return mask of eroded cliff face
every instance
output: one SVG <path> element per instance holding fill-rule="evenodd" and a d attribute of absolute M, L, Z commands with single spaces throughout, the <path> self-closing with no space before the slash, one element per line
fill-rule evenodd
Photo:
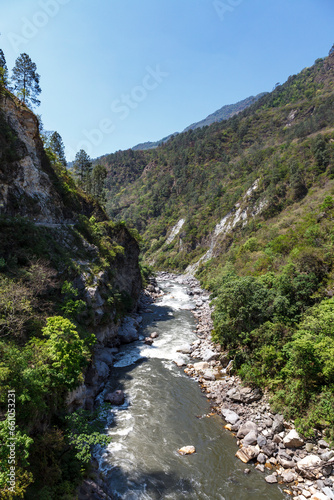
<path fill-rule="evenodd" d="M 83 196 L 73 193 L 50 164 L 49 160 L 44 150 L 42 141 L 40 137 L 38 120 L 34 113 L 25 106 L 13 95 L 6 93 L 0 100 L 0 214 L 15 216 L 19 215 L 39 223 L 71 223 L 76 221 L 79 213 L 89 216 L 93 212 L 101 221 L 105 216 L 102 209 L 96 204 Z"/>
<path fill-rule="evenodd" d="M 40 222 L 59 222 L 64 219 L 64 204 L 59 193 L 55 189 L 51 170 L 39 134 L 38 120 L 34 114 L 13 97 L 7 95 L 0 101 L 0 199 L 1 213 L 13 216 L 17 215 L 26 216 Z"/>

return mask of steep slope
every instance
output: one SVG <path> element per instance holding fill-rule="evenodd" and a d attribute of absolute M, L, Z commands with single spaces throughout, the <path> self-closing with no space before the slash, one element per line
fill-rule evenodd
<path fill-rule="evenodd" d="M 131 169 L 140 162 L 141 175 L 121 190 L 115 189 L 108 199 L 107 210 L 121 219 L 132 221 L 144 236 L 147 258 L 161 266 L 185 268 L 188 264 L 196 262 L 212 245 L 212 238 L 219 237 L 215 228 L 226 217 L 234 216 L 229 232 L 238 225 L 247 224 L 254 217 L 267 219 L 279 212 L 285 207 L 305 196 L 310 188 L 319 182 L 326 170 L 331 176 L 331 168 L 333 113 L 333 55 L 304 70 L 239 114 L 230 119 L 203 129 L 193 130 L 180 134 L 155 150 L 150 152 L 132 153 Z M 172 242 L 167 242 L 169 234 L 181 219 L 185 219 L 182 229 Z M 246 203 L 246 194 L 256 181 L 258 186 L 249 195 L 251 203 Z M 109 185 L 116 186 L 110 174 L 108 180 Z"/>
<path fill-rule="evenodd" d="M 78 213 L 89 215 L 94 209 L 94 201 L 79 195 L 70 177 L 56 165 L 52 168 L 43 146 L 39 133 L 39 126 L 37 117 L 13 96 L 8 93 L 2 99 L 0 114 L 0 173 L 1 177 L 0 194 L 1 213 L 9 215 L 22 215 L 40 222 L 47 222 L 72 221 L 77 218 Z M 96 210 L 100 212 L 100 217 L 106 217 L 96 204 Z"/>
<path fill-rule="evenodd" d="M 72 178 L 49 150 L 44 150 L 35 115 L 7 91 L 0 103 L 0 191 L 1 203 L 0 226 L 1 235 L 0 248 L 0 431 L 0 498 L 64 498 L 73 492 L 82 475 L 83 466 L 89 461 L 90 449 L 94 442 L 107 442 L 98 425 L 92 425 L 95 397 L 108 377 L 112 357 L 107 349 L 123 341 L 119 335 L 122 319 L 135 311 L 142 283 L 138 261 L 139 245 L 124 224 L 111 222 L 99 205 L 77 188 Z M 8 441 L 16 433 L 16 466 L 14 483 L 10 483 L 10 463 L 8 459 Z M 66 418 L 69 408 L 85 407 L 89 411 L 87 415 L 74 413 Z M 8 411 L 10 402 L 15 405 L 15 413 Z"/>

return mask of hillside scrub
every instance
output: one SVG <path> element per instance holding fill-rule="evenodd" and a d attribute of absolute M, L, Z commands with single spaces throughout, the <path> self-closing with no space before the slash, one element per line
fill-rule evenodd
<path fill-rule="evenodd" d="M 247 191 L 258 179 L 258 185 L 248 200 L 249 211 L 261 212 L 253 219 L 267 220 L 275 216 L 294 203 L 302 201 L 312 187 L 322 186 L 325 180 L 333 178 L 334 148 L 334 103 L 333 88 L 334 54 L 327 58 L 316 61 L 313 66 L 292 77 L 236 116 L 222 122 L 176 135 L 155 149 L 147 151 L 125 151 L 106 156 L 99 160 L 107 169 L 107 211 L 112 217 L 132 223 L 143 236 L 145 260 L 158 268 L 183 270 L 190 264 L 197 261 L 209 245 L 210 237 L 218 221 L 231 212 L 236 211 L 236 205 L 241 203 Z M 169 231 L 182 218 L 186 219 L 180 235 L 169 245 L 165 244 Z"/>

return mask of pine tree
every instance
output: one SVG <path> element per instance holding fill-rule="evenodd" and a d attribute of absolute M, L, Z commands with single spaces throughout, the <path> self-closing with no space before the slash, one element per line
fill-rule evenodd
<path fill-rule="evenodd" d="M 90 158 L 88 154 L 82 149 L 76 154 L 73 167 L 74 172 L 78 179 L 78 183 L 81 188 L 89 194 L 91 190 L 91 179 L 92 163 Z"/>
<path fill-rule="evenodd" d="M 3 52 L 1 48 L 0 51 L 0 93 L 2 89 L 8 85 L 8 70 L 5 57 Z"/>
<path fill-rule="evenodd" d="M 59 133 L 56 131 L 54 132 L 53 132 L 50 138 L 49 143 L 51 150 L 57 155 L 59 160 L 66 169 L 67 163 L 65 155 L 65 149 L 62 138 Z"/>
<path fill-rule="evenodd" d="M 100 203 L 105 203 L 105 192 L 104 188 L 106 176 L 107 176 L 107 172 L 106 168 L 102 165 L 98 165 L 100 164 L 94 166 L 92 173 L 92 183 L 91 181 L 92 187 L 92 193 L 91 193 L 95 198 L 99 200 Z"/>
<path fill-rule="evenodd" d="M 22 99 L 24 103 L 38 106 L 40 102 L 37 98 L 41 91 L 41 89 L 39 85 L 40 75 L 36 72 L 37 68 L 35 63 L 33 63 L 29 56 L 25 53 L 22 53 L 16 60 L 13 72 L 12 80 L 14 84 L 14 89 L 17 93 L 17 96 Z"/>

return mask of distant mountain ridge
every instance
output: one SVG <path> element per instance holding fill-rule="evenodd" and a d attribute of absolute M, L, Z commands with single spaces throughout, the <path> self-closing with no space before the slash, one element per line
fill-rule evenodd
<path fill-rule="evenodd" d="M 192 130 L 206 126 L 213 124 L 211 123 L 220 122 L 226 120 L 239 113 L 254 103 L 262 97 L 268 93 L 264 92 L 256 95 L 248 97 L 234 104 L 225 105 L 213 113 L 209 115 L 204 119 L 198 122 L 196 122 L 185 128 L 183 132 L 187 132 L 188 130 Z"/>
<path fill-rule="evenodd" d="M 145 142 L 146 143 L 141 143 L 137 145 L 132 148 L 131 149 L 135 151 L 140 150 L 146 150 L 153 149 L 166 142 L 171 138 L 176 135 L 178 135 L 178 132 L 176 132 L 176 133 L 168 135 L 168 136 L 158 141 L 153 142 L 149 141 Z"/>
<path fill-rule="evenodd" d="M 194 123 L 185 128 L 183 131 L 184 132 L 211 125 L 213 123 L 222 121 L 226 120 L 239 113 L 254 103 L 263 96 L 267 94 L 267 92 L 257 94 L 256 96 L 251 96 L 237 102 L 237 103 L 225 105 L 213 113 L 209 115 L 204 119 Z M 164 138 L 158 141 L 153 142 L 149 141 L 137 145 L 130 149 L 135 151 L 140 150 L 148 150 L 153 149 L 166 142 L 171 138 L 179 134 L 178 132 L 173 133 Z"/>

